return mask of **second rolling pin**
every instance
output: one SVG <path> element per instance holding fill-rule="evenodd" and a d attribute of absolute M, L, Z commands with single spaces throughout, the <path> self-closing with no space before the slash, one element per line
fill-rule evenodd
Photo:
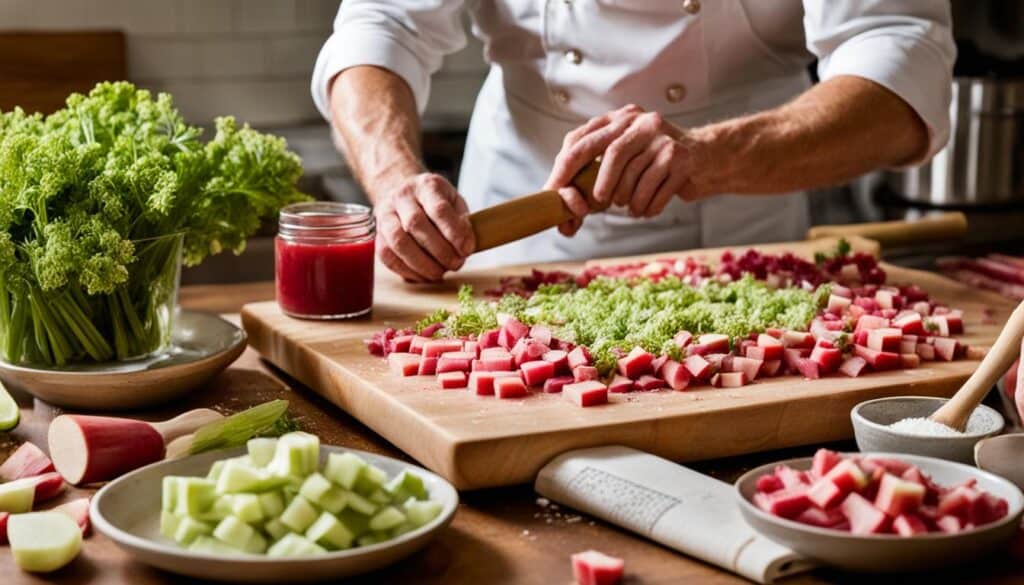
<path fill-rule="evenodd" d="M 475 234 L 477 245 L 475 251 L 479 252 L 527 237 L 559 225 L 573 217 L 571 213 L 564 205 L 558 191 L 548 190 L 515 198 L 491 207 L 472 213 L 469 218 Z M 587 164 L 573 180 L 573 185 L 580 190 L 595 211 L 601 211 L 608 206 L 597 206 L 593 200 L 593 190 L 596 182 L 599 163 L 595 161 Z"/>
<path fill-rule="evenodd" d="M 859 236 L 876 241 L 884 247 L 893 247 L 959 239 L 966 235 L 968 226 L 966 217 L 961 212 L 952 212 L 928 216 L 915 221 L 897 221 L 836 225 L 823 225 L 810 228 L 807 234 L 808 240 L 830 237 L 840 237 Z"/>

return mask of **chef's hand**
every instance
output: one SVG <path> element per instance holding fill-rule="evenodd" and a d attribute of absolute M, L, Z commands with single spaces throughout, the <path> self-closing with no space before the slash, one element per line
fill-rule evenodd
<path fill-rule="evenodd" d="M 408 281 L 425 282 L 440 280 L 446 271 L 459 269 L 476 247 L 474 234 L 468 219 L 469 214 L 467 205 L 451 183 L 439 175 L 430 173 L 420 173 L 404 180 L 378 199 L 374 209 L 378 227 L 377 248 L 380 259 L 390 269 Z"/>
<path fill-rule="evenodd" d="M 664 120 L 658 112 L 646 112 L 634 104 L 594 118 L 567 134 L 548 181 L 550 188 L 565 187 L 583 167 L 598 156 L 603 156 L 594 192 L 594 199 L 600 203 L 611 202 L 620 206 L 627 206 L 634 217 L 652 217 L 661 213 L 672 197 L 677 195 L 688 200 L 696 198 L 696 192 L 690 179 L 694 165 L 690 142 L 687 138 L 685 131 Z"/>

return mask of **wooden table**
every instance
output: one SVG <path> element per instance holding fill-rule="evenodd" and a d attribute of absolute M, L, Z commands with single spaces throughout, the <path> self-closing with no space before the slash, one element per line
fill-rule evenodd
<path fill-rule="evenodd" d="M 625 558 L 629 584 L 733 584 L 747 581 L 590 518 L 571 520 L 572 511 L 540 507 L 530 485 L 465 493 L 452 526 L 425 549 L 393 567 L 346 582 L 364 584 L 571 584 L 569 554 L 592 548 Z M 192 407 L 209 406 L 232 412 L 279 396 L 290 401 L 291 411 L 305 429 L 319 434 L 325 443 L 342 445 L 401 458 L 405 456 L 366 427 L 260 360 L 257 354 L 249 348 L 235 364 L 187 402 L 161 412 L 146 412 L 145 417 L 160 418 Z M 32 583 L 65 583 L 86 584 L 127 583 L 138 585 L 192 582 L 132 561 L 108 540 L 94 533 L 86 540 L 83 553 L 75 562 L 53 575 L 36 577 L 18 571 L 7 551 L 0 551 L 0 584 L 25 585 Z M 274 298 L 271 282 L 239 285 L 186 287 L 182 292 L 182 305 L 187 308 L 235 314 L 243 303 Z M 969 570 L 945 571 L 938 575 L 920 576 L 921 582 L 973 582 L 989 584 L 1024 583 L 1024 563 L 1007 557 L 979 563 Z M 24 439 L 44 445 L 47 421 L 56 413 L 47 405 L 25 403 L 22 423 L 12 435 L 0 435 L 0 459 Z M 696 465 L 698 469 L 729 482 L 745 470 L 772 460 L 811 453 L 810 448 L 748 456 Z M 865 578 L 822 571 L 789 581 L 793 583 L 854 583 Z M 65 498 L 80 497 L 84 491 L 71 489 Z M 885 577 L 871 576 L 872 584 L 890 582 Z M 893 577 L 891 583 L 907 583 L 907 578 Z"/>

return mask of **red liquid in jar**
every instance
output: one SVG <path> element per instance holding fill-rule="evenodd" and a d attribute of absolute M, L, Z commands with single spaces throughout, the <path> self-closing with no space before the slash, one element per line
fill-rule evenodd
<path fill-rule="evenodd" d="M 276 277 L 277 301 L 285 312 L 294 316 L 323 318 L 353 316 L 367 312 L 372 306 L 374 275 L 374 259 L 375 247 L 373 238 L 361 242 L 320 244 L 292 242 L 279 237 L 275 241 L 276 253 Z"/>

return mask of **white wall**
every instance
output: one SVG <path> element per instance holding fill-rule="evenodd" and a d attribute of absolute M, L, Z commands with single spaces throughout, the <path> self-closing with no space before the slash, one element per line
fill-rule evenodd
<path fill-rule="evenodd" d="M 143 86 L 172 93 L 183 114 L 193 123 L 209 123 L 215 115 L 230 114 L 259 126 L 287 126 L 319 121 L 309 94 L 309 76 L 319 48 L 330 31 L 339 0 L 0 0 L 0 30 L 58 30 L 117 29 L 126 32 L 130 80 Z M 464 53 L 451 56 L 450 63 L 435 79 L 435 89 L 426 119 L 427 125 L 464 126 L 484 71 L 479 45 L 473 43 Z"/>

